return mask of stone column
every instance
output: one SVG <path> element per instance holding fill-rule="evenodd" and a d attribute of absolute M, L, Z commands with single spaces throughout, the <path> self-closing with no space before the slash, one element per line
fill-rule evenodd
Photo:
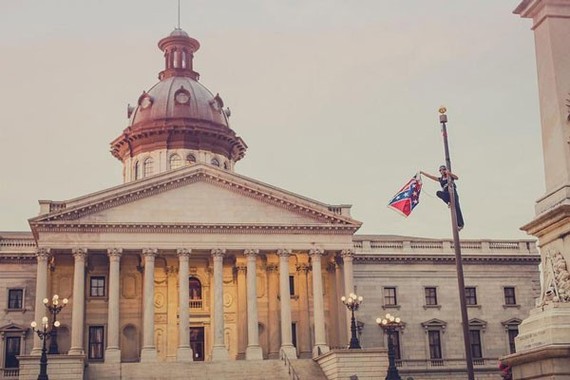
<path fill-rule="evenodd" d="M 229 354 L 224 342 L 224 320 L 223 297 L 223 260 L 225 253 L 225 249 L 213 249 L 211 252 L 213 258 L 214 280 L 214 342 L 212 350 L 212 361 L 216 361 L 229 360 Z"/>
<path fill-rule="evenodd" d="M 49 314 L 43 302 L 44 298 L 47 298 L 48 280 L 48 261 L 50 252 L 49 248 L 38 248 L 36 252 L 37 263 L 36 286 L 35 315 L 35 321 L 40 325 L 43 317 Z M 34 334 L 33 347 L 31 354 L 34 355 L 41 355 L 42 343 L 37 334 Z"/>
<path fill-rule="evenodd" d="M 263 354 L 259 342 L 258 318 L 257 309 L 257 289 L 256 258 L 259 251 L 256 249 L 249 249 L 244 251 L 244 255 L 247 260 L 247 304 L 248 326 L 248 344 L 246 350 L 246 360 L 263 360 Z"/>
<path fill-rule="evenodd" d="M 155 260 L 158 250 L 153 248 L 146 248 L 142 250 L 144 258 L 144 270 L 143 315 L 143 344 L 141 352 L 141 362 L 157 362 L 157 353 L 154 338 L 154 282 Z"/>
<path fill-rule="evenodd" d="M 299 255 L 296 269 L 298 274 L 299 304 L 298 312 L 299 320 L 297 330 L 298 342 L 297 340 L 299 356 L 306 358 L 311 354 L 311 337 L 309 313 L 309 303 L 308 280 L 308 273 L 310 270 L 310 266 L 308 262 L 304 262 L 307 258 Z"/>
<path fill-rule="evenodd" d="M 337 296 L 334 303 L 338 317 L 338 322 L 337 331 L 339 342 L 339 346 L 348 346 L 350 333 L 347 334 L 347 330 L 350 326 L 349 319 L 347 319 L 349 315 L 345 306 L 341 301 L 340 298 L 345 294 L 342 267 L 340 264 L 340 258 L 336 258 L 339 260 L 335 260 L 335 276 L 336 292 Z"/>
<path fill-rule="evenodd" d="M 337 308 L 337 301 L 341 296 L 337 295 L 336 280 L 335 274 L 335 270 L 336 265 L 334 256 L 326 264 L 326 270 L 327 274 L 326 279 L 328 281 L 330 290 L 328 293 L 329 315 L 328 342 L 330 346 L 340 347 L 338 332 L 339 318 L 339 314 Z"/>
<path fill-rule="evenodd" d="M 72 314 L 71 337 L 71 346 L 68 355 L 83 355 L 84 353 L 83 341 L 84 331 L 85 288 L 85 261 L 87 253 L 87 249 L 83 248 L 74 248 L 72 251 L 74 258 L 74 275 L 72 303 Z"/>
<path fill-rule="evenodd" d="M 343 264 L 344 284 L 345 285 L 344 292 L 344 296 L 348 296 L 350 294 L 354 292 L 353 277 L 353 266 L 354 250 L 351 249 L 341 250 L 341 256 L 343 260 Z M 351 314 L 345 306 L 346 322 L 346 335 L 349 342 L 351 338 L 350 320 L 351 322 Z"/>
<path fill-rule="evenodd" d="M 122 249 L 113 248 L 108 249 L 109 265 L 109 285 L 108 318 L 107 345 L 105 356 L 105 363 L 120 363 L 121 355 L 119 344 L 120 304 L 119 298 L 120 294 L 120 260 L 122 252 Z"/>
<path fill-rule="evenodd" d="M 237 273 L 237 291 L 238 313 L 238 359 L 245 359 L 245 354 L 247 343 L 247 293 L 246 280 L 247 266 L 243 257 L 236 257 L 236 264 L 235 268 Z"/>
<path fill-rule="evenodd" d="M 280 352 L 285 354 L 290 359 L 296 359 L 297 357 L 296 349 L 292 343 L 292 332 L 291 327 L 292 323 L 291 316 L 290 286 L 289 281 L 289 258 L 291 251 L 287 249 L 278 249 L 279 263 L 279 288 L 281 312 L 281 345 Z"/>
<path fill-rule="evenodd" d="M 325 252 L 321 249 L 311 249 L 309 253 L 312 261 L 313 277 L 313 303 L 314 325 L 314 331 L 315 337 L 313 349 L 313 357 L 316 357 L 329 351 L 329 348 L 326 342 L 324 304 L 323 297 L 322 270 L 321 257 Z"/>
<path fill-rule="evenodd" d="M 193 361 L 193 353 L 190 346 L 189 325 L 189 257 L 192 250 L 186 249 L 179 249 L 177 250 L 179 261 L 179 332 L 179 341 L 177 353 L 177 360 L 181 362 L 186 362 Z"/>
<path fill-rule="evenodd" d="M 269 338 L 268 347 L 268 359 L 279 359 L 280 337 L 278 300 L 279 288 L 279 281 L 278 270 L 279 266 L 278 262 L 269 261 L 271 259 L 277 259 L 273 255 L 269 259 L 266 267 L 268 283 L 268 340 Z"/>

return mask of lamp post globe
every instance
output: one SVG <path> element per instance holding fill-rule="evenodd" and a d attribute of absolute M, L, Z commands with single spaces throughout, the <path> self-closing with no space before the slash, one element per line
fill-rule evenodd
<path fill-rule="evenodd" d="M 388 345 L 388 356 L 389 364 L 385 380 L 401 380 L 395 361 L 396 352 L 395 351 L 394 340 L 394 335 L 396 331 L 403 327 L 403 324 L 400 318 L 392 315 L 388 313 L 384 317 L 380 317 L 376 319 L 377 324 L 382 328 L 387 335 Z"/>
<path fill-rule="evenodd" d="M 351 311 L 351 338 L 349 346 L 349 349 L 361 349 L 361 348 L 357 334 L 357 330 L 354 312 L 357 311 L 360 305 L 363 301 L 363 297 L 359 296 L 354 293 L 350 293 L 347 298 L 344 296 L 340 299 L 347 308 L 347 309 Z"/>

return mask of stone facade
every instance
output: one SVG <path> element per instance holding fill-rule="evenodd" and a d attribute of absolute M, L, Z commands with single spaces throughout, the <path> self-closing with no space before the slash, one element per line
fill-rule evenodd
<path fill-rule="evenodd" d="M 398 363 L 401 374 L 418 379 L 436 378 L 442 371 L 456 373 L 459 379 L 465 367 L 455 269 L 451 241 L 398 237 L 349 235 L 352 249 L 315 251 L 264 249 L 241 250 L 234 248 L 217 251 L 205 250 L 197 243 L 187 244 L 197 248 L 177 249 L 134 249 L 128 242 L 128 236 L 122 236 L 124 249 L 103 250 L 86 248 L 86 260 L 81 264 L 84 274 L 84 321 L 81 327 L 81 356 L 99 373 L 117 373 L 117 363 L 155 361 L 159 363 L 197 360 L 216 361 L 215 313 L 216 307 L 215 254 L 221 256 L 223 324 L 220 347 L 225 353 L 222 359 L 258 359 L 255 348 L 248 358 L 248 348 L 255 325 L 249 323 L 247 301 L 252 296 L 248 291 L 248 275 L 255 264 L 255 285 L 258 346 L 263 359 L 278 358 L 284 346 L 288 356 L 311 357 L 315 346 L 319 347 L 314 355 L 320 355 L 330 347 L 346 347 L 349 335 L 345 307 L 338 299 L 349 290 L 344 287 L 346 263 L 350 261 L 354 272 L 353 289 L 366 299 L 357 313 L 362 348 L 386 347 L 385 338 L 374 319 L 388 312 L 400 316 L 406 325 L 400 336 L 400 357 Z M 510 352 L 509 329 L 515 329 L 532 307 L 541 290 L 538 281 L 538 253 L 533 241 L 463 241 L 466 286 L 476 288 L 477 304 L 469 308 L 469 316 L 475 328 L 481 331 L 483 356 L 475 365 L 478 376 L 497 375 L 497 358 Z M 30 233 L 3 233 L 0 242 L 0 257 L 2 261 L 2 289 L 25 288 L 24 310 L 3 310 L 0 320 L 3 326 L 21 326 L 20 330 L 6 334 L 22 336 L 21 354 L 33 353 L 33 340 L 28 324 L 45 309 L 34 313 L 37 241 Z M 78 251 L 52 246 L 47 264 L 47 295 L 58 294 L 71 300 L 58 317 L 62 324 L 58 337 L 60 352 L 72 354 L 74 301 L 73 282 Z M 321 259 L 322 296 L 325 334 L 323 339 L 315 336 L 314 258 L 317 253 Z M 154 294 L 151 312 L 154 332 L 145 345 L 145 276 L 149 255 L 154 257 Z M 289 299 L 291 340 L 282 339 L 283 306 L 280 289 L 280 273 L 284 269 L 286 284 L 283 289 L 294 286 Z M 184 278 L 202 284 L 200 297 L 194 292 L 196 288 L 189 285 L 186 326 L 180 323 L 180 285 Z M 118 329 L 112 330 L 113 276 L 111 267 L 119 259 Z M 429 329 L 441 330 L 441 360 L 430 360 Z M 104 329 L 103 351 L 93 350 L 93 327 Z M 385 287 L 396 288 L 397 305 L 387 305 L 383 293 Z M 426 305 L 425 287 L 436 287 L 437 305 Z M 516 304 L 506 304 L 504 287 L 515 289 Z M 190 341 L 188 330 L 203 329 L 202 341 Z M 102 279 L 104 288 L 103 296 L 92 296 L 99 282 L 91 279 Z M 151 242 L 160 247 L 156 236 L 140 244 Z M 34 357 L 28 357 L 26 361 L 27 374 Z M 258 246 L 251 235 L 249 246 Z M 145 360 L 143 352 L 146 348 L 151 353 Z M 93 241 L 103 240 L 104 234 L 99 234 Z M 8 294 L 1 294 L 6 305 Z M 115 240 L 105 245 L 118 245 Z"/>

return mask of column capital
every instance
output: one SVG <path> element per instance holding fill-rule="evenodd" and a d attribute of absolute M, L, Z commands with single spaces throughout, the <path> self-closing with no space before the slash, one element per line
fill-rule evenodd
<path fill-rule="evenodd" d="M 36 251 L 36 255 L 38 262 L 41 261 L 46 261 L 49 259 L 50 255 L 50 248 L 37 248 Z"/>
<path fill-rule="evenodd" d="M 215 258 L 219 257 L 222 258 L 225 256 L 226 250 L 227 249 L 222 249 L 218 248 L 216 249 L 212 249 L 211 251 L 211 255 Z"/>
<path fill-rule="evenodd" d="M 87 254 L 87 248 L 75 247 L 76 248 L 72 248 L 72 253 L 75 259 L 85 259 L 85 258 Z"/>
<path fill-rule="evenodd" d="M 107 253 L 110 260 L 119 260 L 123 251 L 123 249 L 121 248 L 109 248 L 108 250 L 107 248 Z"/>
<path fill-rule="evenodd" d="M 178 248 L 177 250 L 177 254 L 180 259 L 184 258 L 188 259 L 192 251 L 191 249 L 182 248 Z"/>
<path fill-rule="evenodd" d="M 243 255 L 249 258 L 250 257 L 255 257 L 259 252 L 259 250 L 257 249 L 245 249 L 243 253 Z"/>
<path fill-rule="evenodd" d="M 142 251 L 143 256 L 147 257 L 145 258 L 151 258 L 149 257 L 155 258 L 158 253 L 158 249 L 154 248 L 143 248 Z"/>
<path fill-rule="evenodd" d="M 353 249 L 346 249 L 341 251 L 341 257 L 344 259 L 348 258 L 351 259 L 354 257 L 355 253 Z"/>
<path fill-rule="evenodd" d="M 278 256 L 283 257 L 289 257 L 291 254 L 291 250 L 289 249 L 278 249 L 277 254 Z"/>
<path fill-rule="evenodd" d="M 314 248 L 309 250 L 309 256 L 314 257 L 312 256 L 317 256 L 319 257 L 323 255 L 324 255 L 324 250 L 320 248 Z"/>

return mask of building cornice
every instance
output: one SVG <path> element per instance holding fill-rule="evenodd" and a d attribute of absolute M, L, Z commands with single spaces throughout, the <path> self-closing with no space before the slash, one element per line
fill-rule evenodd
<path fill-rule="evenodd" d="M 447 255 L 418 255 L 411 253 L 404 255 L 369 255 L 357 253 L 354 258 L 354 264 L 365 264 L 374 263 L 379 264 L 383 263 L 398 264 L 422 263 L 441 264 L 455 264 L 455 258 L 453 254 Z M 463 255 L 461 261 L 465 264 L 522 264 L 537 265 L 541 262 L 539 255 L 533 256 L 501 255 Z"/>

